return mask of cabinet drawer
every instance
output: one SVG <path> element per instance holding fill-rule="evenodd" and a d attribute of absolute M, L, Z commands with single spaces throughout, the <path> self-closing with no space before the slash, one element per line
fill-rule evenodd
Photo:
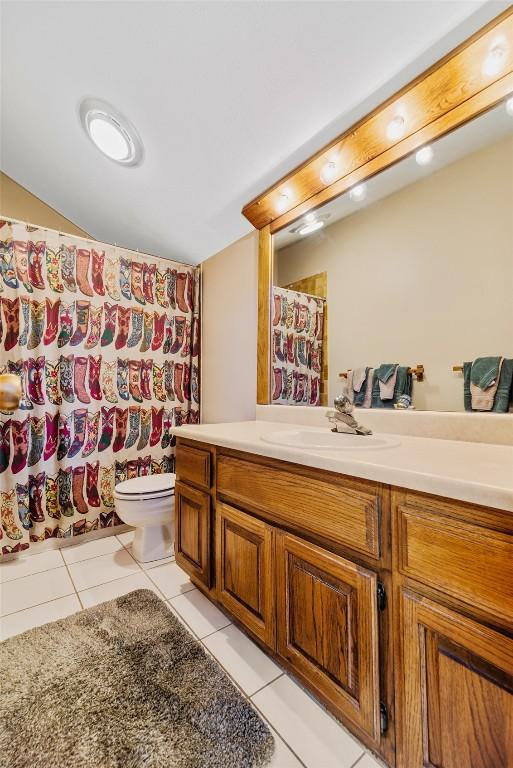
<path fill-rule="evenodd" d="M 291 526 L 296 531 L 309 533 L 335 543 L 339 543 L 377 559 L 380 555 L 380 494 L 377 485 L 375 491 L 360 490 L 356 482 L 318 479 L 297 474 L 290 470 L 258 464 L 229 456 L 218 456 L 217 492 L 238 504 L 260 512 L 269 520 Z"/>
<path fill-rule="evenodd" d="M 208 490 L 211 485 L 211 457 L 209 451 L 199 449 L 186 445 L 178 444 L 176 451 L 176 474 L 178 479 L 187 481 L 197 486 Z"/>
<path fill-rule="evenodd" d="M 402 573 L 443 591 L 472 605 L 509 619 L 513 618 L 513 535 L 489 529 L 477 524 L 413 506 L 404 505 L 397 508 L 398 567 Z"/>

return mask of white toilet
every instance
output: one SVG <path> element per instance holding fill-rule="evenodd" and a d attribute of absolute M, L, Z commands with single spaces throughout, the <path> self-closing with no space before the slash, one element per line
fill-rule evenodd
<path fill-rule="evenodd" d="M 115 487 L 114 494 L 116 512 L 123 522 L 134 527 L 133 554 L 138 561 L 147 562 L 167 557 L 173 553 L 174 539 L 175 473 L 167 473 L 137 477 L 121 482 Z"/>

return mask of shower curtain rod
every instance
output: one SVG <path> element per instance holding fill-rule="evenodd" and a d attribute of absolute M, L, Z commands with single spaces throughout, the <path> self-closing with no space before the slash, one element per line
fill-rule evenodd
<path fill-rule="evenodd" d="M 122 245 L 105 241 L 101 241 L 91 237 L 88 238 L 70 233 L 63 232 L 54 228 L 18 219 L 0 214 L 0 220 L 25 225 L 39 229 L 43 229 L 55 232 L 60 235 L 77 239 L 87 242 L 99 243 L 113 247 L 118 247 L 130 253 L 136 254 L 139 257 L 147 257 L 151 259 L 162 259 L 175 262 L 189 267 L 196 268 L 198 265 L 182 262 L 175 259 L 168 259 L 165 257 L 152 254 L 129 248 Z"/>

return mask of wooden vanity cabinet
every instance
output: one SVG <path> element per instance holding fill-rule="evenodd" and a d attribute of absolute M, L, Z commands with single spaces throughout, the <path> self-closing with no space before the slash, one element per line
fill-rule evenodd
<path fill-rule="evenodd" d="M 411 491 L 189 441 L 177 440 L 176 559 L 192 580 L 336 715 L 362 741 L 395 768 L 513 768 L 513 514 Z"/>

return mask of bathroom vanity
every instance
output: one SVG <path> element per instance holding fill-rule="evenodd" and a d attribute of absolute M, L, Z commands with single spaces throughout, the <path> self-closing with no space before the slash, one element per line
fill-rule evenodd
<path fill-rule="evenodd" d="M 237 424 L 186 426 L 176 430 L 176 559 L 195 584 L 284 666 L 350 730 L 393 767 L 504 768 L 513 764 L 513 511 L 513 448 L 402 436 L 399 445 L 374 451 L 303 450 L 266 442 L 265 437 L 288 426 L 256 421 Z"/>

